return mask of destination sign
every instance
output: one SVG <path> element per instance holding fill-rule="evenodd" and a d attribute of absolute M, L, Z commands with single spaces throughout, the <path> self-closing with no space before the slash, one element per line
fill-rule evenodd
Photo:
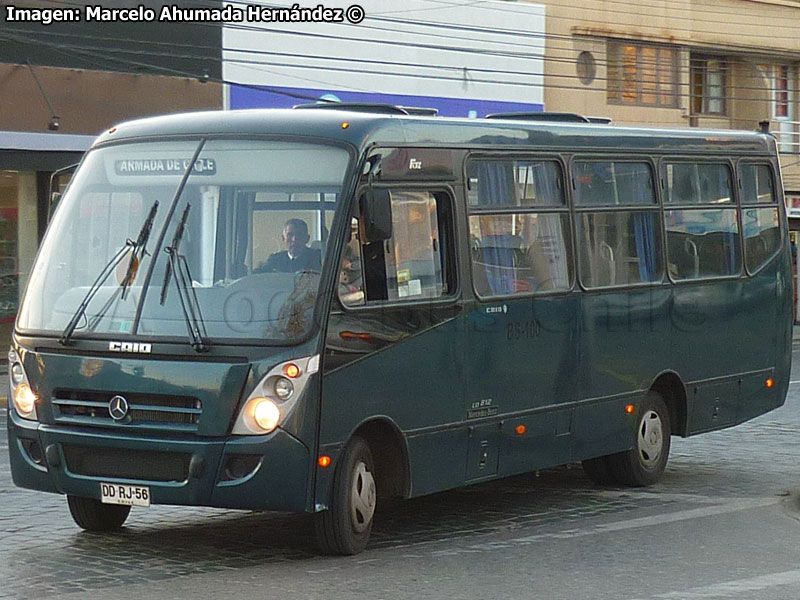
<path fill-rule="evenodd" d="M 189 167 L 191 159 L 149 159 L 144 158 L 140 159 L 115 160 L 115 174 L 122 176 L 153 175 L 183 175 Z M 201 158 L 195 161 L 192 170 L 192 175 L 216 175 L 216 161 L 211 158 Z"/>

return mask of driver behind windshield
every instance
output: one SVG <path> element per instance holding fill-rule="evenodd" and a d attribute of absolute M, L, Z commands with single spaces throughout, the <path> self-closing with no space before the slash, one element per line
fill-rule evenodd
<path fill-rule="evenodd" d="M 254 273 L 282 272 L 289 273 L 301 271 L 321 271 L 321 254 L 320 250 L 309 248 L 307 245 L 310 239 L 306 222 L 300 219 L 292 218 L 285 223 L 282 235 L 282 241 L 287 250 L 271 254 L 266 262 L 254 269 Z"/>

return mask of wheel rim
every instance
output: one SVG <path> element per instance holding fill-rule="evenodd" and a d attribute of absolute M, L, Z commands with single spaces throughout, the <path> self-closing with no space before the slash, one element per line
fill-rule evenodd
<path fill-rule="evenodd" d="M 663 425 L 660 416 L 655 411 L 649 410 L 643 416 L 639 429 L 637 439 L 638 456 L 641 463 L 645 468 L 652 469 L 657 465 L 663 451 L 663 445 L 664 441 L 663 432 Z"/>
<path fill-rule="evenodd" d="M 350 504 L 351 522 L 354 530 L 359 533 L 365 531 L 370 525 L 376 506 L 376 490 L 374 478 L 367 468 L 367 465 L 363 462 L 359 462 L 354 469 L 351 487 L 351 500 Z"/>

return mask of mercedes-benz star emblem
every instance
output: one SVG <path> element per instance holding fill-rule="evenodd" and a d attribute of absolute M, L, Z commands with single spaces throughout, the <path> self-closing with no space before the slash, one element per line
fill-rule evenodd
<path fill-rule="evenodd" d="M 123 397 L 119 395 L 116 395 L 109 401 L 108 410 L 112 419 L 116 421 L 122 421 L 128 415 L 129 409 L 128 401 Z"/>

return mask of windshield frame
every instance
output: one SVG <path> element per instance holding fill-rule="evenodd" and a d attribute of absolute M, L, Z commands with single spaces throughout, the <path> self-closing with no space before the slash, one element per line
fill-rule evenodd
<path fill-rule="evenodd" d="M 77 175 L 93 151 L 107 148 L 145 143 L 172 142 L 196 142 L 200 153 L 208 142 L 216 140 L 237 140 L 305 143 L 332 147 L 345 150 L 348 156 L 347 166 L 344 173 L 325 250 L 328 256 L 333 256 L 337 246 L 336 242 L 343 212 L 349 211 L 352 195 L 358 181 L 359 151 L 353 144 L 345 140 L 319 136 L 276 134 L 250 134 L 237 133 L 189 134 L 141 136 L 106 141 L 93 145 L 78 164 Z M 331 280 L 339 271 L 333 260 L 325 260 L 320 275 L 311 325 L 305 335 L 284 339 L 245 337 L 209 337 L 212 346 L 237 347 L 275 347 L 300 345 L 320 334 L 321 316 L 335 290 Z M 138 328 L 136 333 L 94 332 L 75 331 L 71 337 L 72 344 L 83 340 L 92 342 L 114 340 L 186 345 L 187 351 L 191 350 L 189 335 L 170 335 L 156 336 L 138 333 Z M 18 316 L 14 326 L 14 333 L 19 336 L 58 339 L 63 331 L 26 328 L 20 327 Z M 73 177 L 62 198 L 52 216 L 50 223 L 56 222 L 58 213 L 63 207 L 77 177 Z M 153 232 L 156 240 L 163 244 L 162 236 L 177 217 L 172 213 L 157 232 Z M 32 266 L 37 265 L 48 238 L 56 231 L 49 225 L 39 247 Z M 151 289 L 150 270 L 148 268 L 147 279 L 137 313 L 143 306 Z M 20 297 L 20 309 L 25 304 L 28 284 Z M 166 210 L 178 205 L 183 192 L 178 195 Z"/>

